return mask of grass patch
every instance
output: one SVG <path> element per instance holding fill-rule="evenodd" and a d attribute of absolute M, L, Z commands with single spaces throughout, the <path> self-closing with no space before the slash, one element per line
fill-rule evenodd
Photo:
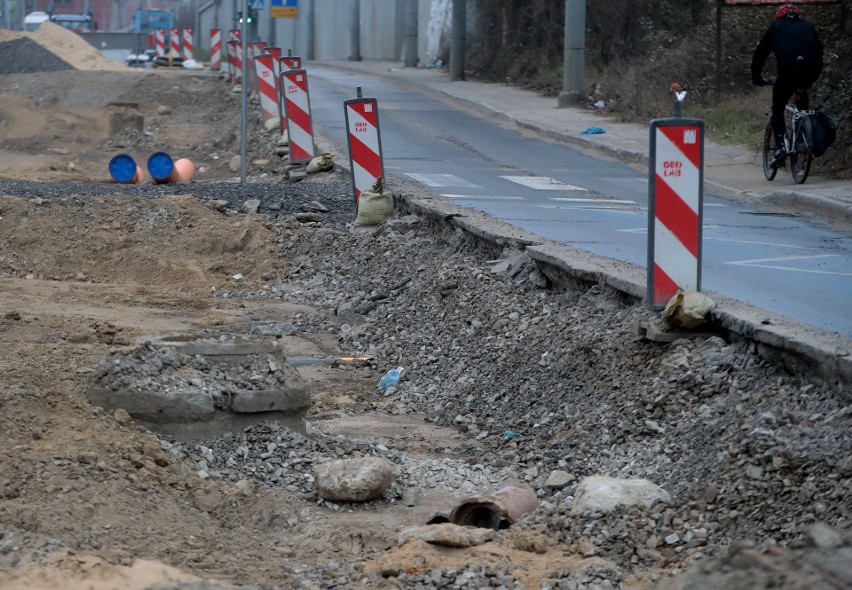
<path fill-rule="evenodd" d="M 761 145 L 764 130 L 767 123 L 771 106 L 768 98 L 758 97 L 752 97 L 748 99 L 742 98 L 718 105 L 704 105 L 696 104 L 690 105 L 688 97 L 684 105 L 684 116 L 696 118 L 704 120 L 707 139 L 722 144 L 752 146 L 756 147 Z"/>

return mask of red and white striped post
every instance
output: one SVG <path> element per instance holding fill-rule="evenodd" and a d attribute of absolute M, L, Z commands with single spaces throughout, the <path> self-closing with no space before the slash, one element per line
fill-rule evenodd
<path fill-rule="evenodd" d="M 234 59 L 233 63 L 234 67 L 234 80 L 235 84 L 242 84 L 242 44 L 238 41 L 233 42 L 234 50 Z"/>
<path fill-rule="evenodd" d="M 278 117 L 278 111 L 277 98 L 272 60 L 274 58 L 269 54 L 262 54 L 254 57 L 256 75 L 260 99 L 261 109 L 263 114 L 264 122 Z"/>
<path fill-rule="evenodd" d="M 210 29 L 210 56 L 211 54 L 210 68 L 217 71 L 221 70 L 222 58 L 222 42 L 221 29 L 215 28 Z"/>
<path fill-rule="evenodd" d="M 283 71 L 280 80 L 284 96 L 285 112 L 290 150 L 290 162 L 295 163 L 306 163 L 315 157 L 315 150 L 307 74 L 304 69 Z"/>
<path fill-rule="evenodd" d="M 683 292 L 700 291 L 703 209 L 704 122 L 698 119 L 671 118 L 652 121 L 650 130 L 649 207 L 647 306 L 651 309 L 662 309 L 680 288 Z"/>
<path fill-rule="evenodd" d="M 193 34 L 193 28 L 183 28 L 183 52 L 184 60 L 193 60 L 193 47 L 194 43 Z"/>
<path fill-rule="evenodd" d="M 161 29 L 156 29 L 155 41 L 156 57 L 165 57 L 166 54 L 165 49 L 165 29 L 159 28 Z"/>
<path fill-rule="evenodd" d="M 372 189 L 378 179 L 384 177 L 383 159 L 380 132 L 377 100 L 373 98 L 362 98 L 360 86 L 357 90 L 357 98 L 345 101 L 344 106 L 346 125 L 348 133 L 348 141 L 353 187 L 356 205 L 362 192 Z"/>
<path fill-rule="evenodd" d="M 180 29 L 176 27 L 172 27 L 170 31 L 170 52 L 169 57 L 173 59 L 179 58 L 181 54 L 180 45 Z"/>
<path fill-rule="evenodd" d="M 280 75 L 282 71 L 280 65 L 281 49 L 277 47 L 271 47 L 267 46 L 264 50 L 265 52 L 273 57 L 273 71 L 275 79 L 276 100 L 278 113 L 281 120 L 281 125 L 282 133 L 286 128 L 286 121 L 283 103 L 284 99 L 281 89 L 281 80 Z"/>

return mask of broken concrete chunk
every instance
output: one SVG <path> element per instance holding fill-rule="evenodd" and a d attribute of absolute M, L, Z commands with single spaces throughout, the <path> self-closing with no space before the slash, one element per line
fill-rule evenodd
<path fill-rule="evenodd" d="M 314 471 L 315 482 L 318 495 L 324 499 L 332 501 L 361 502 L 377 498 L 384 494 L 396 477 L 395 471 L 392 464 L 383 458 L 375 457 L 358 457 L 360 458 L 343 459 L 317 465 Z"/>
<path fill-rule="evenodd" d="M 657 503 L 671 503 L 671 498 L 668 492 L 648 480 L 642 479 L 619 479 L 603 476 L 591 476 L 584 479 L 579 483 L 571 510 L 574 515 L 589 512 L 609 513 L 622 506 L 642 506 L 648 508 Z"/>

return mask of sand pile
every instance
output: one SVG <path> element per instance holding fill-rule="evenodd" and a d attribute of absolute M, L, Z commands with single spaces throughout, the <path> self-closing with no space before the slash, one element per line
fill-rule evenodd
<path fill-rule="evenodd" d="M 0 44 L 11 43 L 10 47 L 16 45 L 14 42 L 29 38 L 76 69 L 85 70 L 133 71 L 123 64 L 106 58 L 94 47 L 76 33 L 51 22 L 44 22 L 36 32 L 20 32 L 0 29 Z"/>

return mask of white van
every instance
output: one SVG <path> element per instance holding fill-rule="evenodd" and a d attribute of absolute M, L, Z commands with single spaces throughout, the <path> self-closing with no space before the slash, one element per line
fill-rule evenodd
<path fill-rule="evenodd" d="M 35 11 L 37 12 L 32 12 L 26 15 L 24 19 L 24 26 L 26 31 L 34 31 L 38 29 L 41 23 L 48 21 L 50 17 L 47 12 Z"/>

